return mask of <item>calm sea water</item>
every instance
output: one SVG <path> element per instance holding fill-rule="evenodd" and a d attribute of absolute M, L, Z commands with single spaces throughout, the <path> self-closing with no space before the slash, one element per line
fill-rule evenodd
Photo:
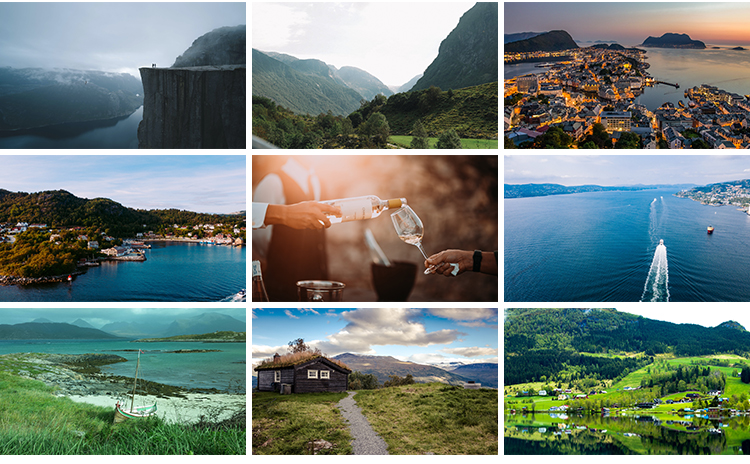
<path fill-rule="evenodd" d="M 745 45 L 749 50 L 740 51 L 727 49 L 723 44 L 721 49 L 688 50 L 676 49 L 647 49 L 647 62 L 651 65 L 648 71 L 652 76 L 662 81 L 673 83 L 679 83 L 680 89 L 662 85 L 649 88 L 636 100 L 644 105 L 652 111 L 667 101 L 676 105 L 681 99 L 686 105 L 688 101 L 684 96 L 684 90 L 703 84 L 713 85 L 730 92 L 742 95 L 750 94 L 750 46 Z"/>
<path fill-rule="evenodd" d="M 175 302 L 191 301 L 200 302 L 221 301 L 246 288 L 246 251 L 245 247 L 211 246 L 193 243 L 151 242 L 152 248 L 146 251 L 147 260 L 143 262 L 103 262 L 101 266 L 89 268 L 85 274 L 76 276 L 72 282 L 22 286 L 0 286 L 0 301 L 29 302 L 72 302 L 83 301 L 106 302 L 114 301 Z"/>
<path fill-rule="evenodd" d="M 65 124 L 51 127 L 31 130 L 24 134 L 7 137 L 0 137 L 0 148 L 44 148 L 85 149 L 96 148 L 119 149 L 138 149 L 137 128 L 143 116 L 143 108 L 142 106 L 129 116 L 115 120 Z"/>
<path fill-rule="evenodd" d="M 84 341 L 64 340 L 0 340 L 0 354 L 23 352 L 33 352 L 63 354 L 109 353 L 124 357 L 129 361 L 100 367 L 104 373 L 133 377 L 135 370 L 137 352 L 123 350 L 142 349 L 139 377 L 147 380 L 185 388 L 215 388 L 219 390 L 226 391 L 237 385 L 245 386 L 246 360 L 246 345 L 242 343 L 210 343 L 170 342 L 134 343 L 122 340 L 88 340 Z M 168 353 L 164 352 L 181 349 L 216 349 L 222 352 L 198 353 Z"/>
<path fill-rule="evenodd" d="M 750 216 L 734 207 L 713 207 L 673 196 L 674 188 L 630 192 L 604 192 L 504 200 L 504 302 L 566 302 L 603 301 L 626 302 L 649 301 L 750 301 Z M 711 236 L 706 231 L 708 225 L 716 227 Z M 664 240 L 665 249 L 659 247 L 659 240 Z"/>
<path fill-rule="evenodd" d="M 680 89 L 664 85 L 646 88 L 641 96 L 636 98 L 636 102 L 644 105 L 650 110 L 654 110 L 667 101 L 677 105 L 681 99 L 685 105 L 688 101 L 684 96 L 684 90 L 703 84 L 713 85 L 730 92 L 742 95 L 750 94 L 750 45 L 744 45 L 748 50 L 740 51 L 728 49 L 735 47 L 722 45 L 720 49 L 689 50 L 681 49 L 647 49 L 647 61 L 650 65 L 649 74 L 659 80 L 671 83 L 679 83 Z M 547 68 L 536 68 L 537 63 L 523 63 L 521 64 L 504 66 L 504 75 L 506 79 L 530 73 L 544 72 Z"/>

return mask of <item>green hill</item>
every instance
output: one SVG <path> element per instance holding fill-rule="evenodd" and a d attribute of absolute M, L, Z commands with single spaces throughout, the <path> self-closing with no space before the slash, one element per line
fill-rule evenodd
<path fill-rule="evenodd" d="M 269 98 L 278 104 L 296 113 L 316 115 L 330 111 L 337 115 L 346 115 L 357 109 L 360 105 L 361 95 L 355 91 L 327 77 L 327 65 L 319 60 L 296 60 L 286 64 L 271 57 L 253 48 L 252 53 L 252 87 L 253 95 Z M 297 70 L 293 66 L 303 69 L 304 72 Z"/>
<path fill-rule="evenodd" d="M 246 342 L 246 332 L 222 331 L 218 331 L 210 333 L 187 335 L 178 335 L 169 337 L 155 338 L 149 338 L 134 340 L 138 342 L 195 342 Z"/>
<path fill-rule="evenodd" d="M 498 80 L 498 4 L 494 2 L 481 2 L 476 4 L 461 17 L 457 26 L 440 45 L 438 55 L 411 90 L 420 90 L 435 86 L 444 90 L 465 88 Z"/>
<path fill-rule="evenodd" d="M 505 44 L 504 53 L 545 51 L 549 52 L 554 51 L 559 51 L 579 48 L 568 32 L 561 30 L 555 30 L 524 40 Z"/>
<path fill-rule="evenodd" d="M 429 136 L 436 136 L 440 133 L 451 128 L 455 129 L 461 138 L 492 138 L 498 135 L 498 82 L 483 84 L 451 91 L 440 91 L 436 88 L 397 94 L 388 98 L 386 103 L 379 111 L 386 116 L 393 135 L 410 135 L 413 127 L 417 120 L 421 120 Z"/>

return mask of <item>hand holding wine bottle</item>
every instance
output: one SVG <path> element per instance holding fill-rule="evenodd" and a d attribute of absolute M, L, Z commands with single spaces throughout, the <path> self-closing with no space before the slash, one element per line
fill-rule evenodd
<path fill-rule="evenodd" d="M 323 201 L 322 203 L 338 208 L 337 214 L 329 214 L 328 219 L 331 224 L 375 218 L 381 215 L 384 210 L 389 209 L 396 209 L 406 205 L 407 202 L 405 198 L 382 200 L 378 197 L 374 195 Z"/>
<path fill-rule="evenodd" d="M 341 214 L 341 207 L 325 202 L 306 201 L 290 205 L 269 205 L 266 213 L 265 222 L 267 225 L 282 224 L 295 229 L 321 229 L 330 227 L 332 222 L 329 218 L 334 217 Z"/>

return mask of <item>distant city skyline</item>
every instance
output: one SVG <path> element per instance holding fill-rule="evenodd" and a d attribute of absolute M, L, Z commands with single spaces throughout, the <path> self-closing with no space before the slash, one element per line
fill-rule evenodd
<path fill-rule="evenodd" d="M 571 186 L 591 184 L 605 186 L 671 184 L 695 184 L 700 185 L 746 179 L 750 179 L 750 157 L 744 155 L 573 155 L 505 155 L 504 160 L 504 184 L 550 183 Z"/>
<path fill-rule="evenodd" d="M 694 40 L 700 40 L 707 44 L 720 45 L 750 45 L 750 30 L 747 26 L 747 19 L 750 15 L 750 4 L 726 2 L 678 2 L 671 3 L 615 2 L 505 2 L 504 7 L 504 33 L 545 32 L 552 30 L 565 30 L 577 41 L 615 41 L 625 46 L 639 45 L 649 36 L 659 37 L 665 33 L 686 33 Z"/>
<path fill-rule="evenodd" d="M 17 192 L 33 193 L 50 190 L 65 190 L 81 198 L 109 198 L 127 207 L 138 209 L 166 209 L 173 208 L 195 212 L 224 214 L 246 210 L 246 155 L 240 155 L 79 155 L 1 155 L 0 160 L 0 169 L 2 173 L 1 189 Z"/>

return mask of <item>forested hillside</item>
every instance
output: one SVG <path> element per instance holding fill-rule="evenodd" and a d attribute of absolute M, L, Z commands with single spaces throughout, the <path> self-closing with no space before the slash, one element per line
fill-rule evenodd
<path fill-rule="evenodd" d="M 677 324 L 654 320 L 610 309 L 508 309 L 506 313 L 504 329 L 505 359 L 504 375 L 507 384 L 526 382 L 540 379 L 543 375 L 549 378 L 562 372 L 578 372 L 580 376 L 596 374 L 602 378 L 616 378 L 627 372 L 652 362 L 655 355 L 666 353 L 677 356 L 696 356 L 729 353 L 745 356 L 750 352 L 750 334 L 740 325 L 733 321 L 729 321 L 712 328 L 691 324 Z M 614 356 L 625 353 L 640 354 L 637 356 Z"/>

